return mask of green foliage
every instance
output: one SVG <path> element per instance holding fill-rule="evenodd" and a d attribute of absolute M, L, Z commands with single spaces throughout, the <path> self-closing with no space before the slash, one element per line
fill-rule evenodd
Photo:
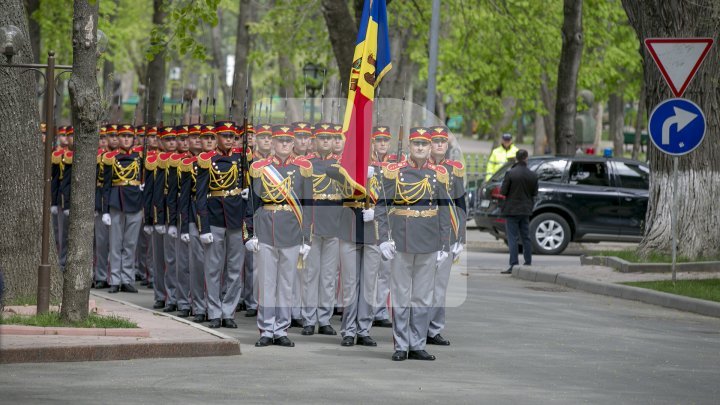
<path fill-rule="evenodd" d="M 659 252 L 652 252 L 646 257 L 641 256 L 635 249 L 629 249 L 631 250 L 607 251 L 602 251 L 592 255 L 595 256 L 613 256 L 634 263 L 671 263 L 671 256 L 669 253 Z M 715 261 L 720 259 L 717 257 L 712 257 L 690 258 L 682 256 L 677 257 L 677 262 Z"/>
<path fill-rule="evenodd" d="M 706 279 L 704 280 L 679 280 L 675 282 L 669 281 L 629 282 L 624 284 L 637 287 L 656 290 L 658 291 L 701 299 L 718 302 L 720 302 L 720 279 Z"/>
<path fill-rule="evenodd" d="M 176 54 L 180 56 L 190 55 L 193 59 L 202 60 L 207 60 L 207 47 L 197 39 L 203 23 L 213 26 L 218 24 L 217 9 L 221 0 L 185 0 L 183 1 L 165 1 L 162 7 L 166 15 L 164 25 L 153 27 L 150 36 L 150 45 L 146 54 L 147 59 L 151 60 L 158 54 L 167 48 L 171 54 Z"/>
<path fill-rule="evenodd" d="M 66 322 L 61 319 L 59 313 L 55 312 L 48 313 L 29 316 L 16 315 L 16 314 L 0 317 L 0 324 L 8 324 L 32 326 L 47 327 L 68 327 L 91 328 L 138 328 L 137 324 L 124 318 L 112 315 L 110 316 L 104 316 L 93 314 L 89 314 L 85 320 L 80 322 Z"/>

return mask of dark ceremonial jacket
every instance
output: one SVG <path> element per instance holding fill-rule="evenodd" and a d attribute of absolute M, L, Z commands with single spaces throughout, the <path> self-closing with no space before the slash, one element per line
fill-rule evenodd
<path fill-rule="evenodd" d="M 448 173 L 449 179 L 447 186 L 447 191 L 450 198 L 449 211 L 451 221 L 450 244 L 460 241 L 462 243 L 466 243 L 466 233 L 467 211 L 465 194 L 466 194 L 464 183 L 465 169 L 463 163 L 459 161 L 445 159 L 437 164 L 444 166 Z"/>
<path fill-rule="evenodd" d="M 182 160 L 179 166 L 180 174 L 180 192 L 178 202 L 178 208 L 181 224 L 180 233 L 189 233 L 189 223 L 195 223 L 197 227 L 198 220 L 197 217 L 196 194 L 196 181 L 198 168 L 197 161 L 197 156 L 191 155 Z"/>
<path fill-rule="evenodd" d="M 140 189 L 141 179 L 140 166 L 142 163 L 142 157 L 138 152 L 134 151 L 127 153 L 120 149 L 104 153 L 102 160 L 104 165 L 103 208 L 103 213 L 109 213 L 109 209 L 112 208 L 127 213 L 134 213 L 143 210 L 143 193 Z"/>
<path fill-rule="evenodd" d="M 198 169 L 196 179 L 196 204 L 199 222 L 199 234 L 210 233 L 210 226 L 232 229 L 242 229 L 245 218 L 248 214 L 245 201 L 241 196 L 242 187 L 241 166 L 241 154 L 230 150 L 227 155 L 218 151 L 204 152 L 197 156 L 197 163 Z"/>
<path fill-rule="evenodd" d="M 337 182 L 330 177 L 327 173 L 329 167 L 338 162 L 339 156 L 332 153 L 323 156 L 315 152 L 304 157 L 311 162 L 313 171 L 312 179 L 313 187 L 313 205 L 311 210 L 312 234 L 323 237 L 337 237 L 339 228 L 342 205 L 342 198 Z"/>

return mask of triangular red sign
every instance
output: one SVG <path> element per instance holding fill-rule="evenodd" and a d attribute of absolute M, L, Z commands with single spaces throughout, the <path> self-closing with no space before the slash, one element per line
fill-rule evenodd
<path fill-rule="evenodd" d="M 672 91 L 677 98 L 682 96 L 713 44 L 713 39 L 709 38 L 649 38 L 644 41 L 647 48 Z"/>

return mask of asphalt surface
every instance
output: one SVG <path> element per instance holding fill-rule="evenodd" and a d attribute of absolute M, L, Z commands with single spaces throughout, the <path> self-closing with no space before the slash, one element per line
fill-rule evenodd
<path fill-rule="evenodd" d="M 241 340 L 242 356 L 79 363 L 27 364 L 5 365 L 0 370 L 1 402 L 6 403 L 223 403 L 367 403 L 385 401 L 396 403 L 491 403 L 576 404 L 580 403 L 717 404 L 720 399 L 720 320 L 644 304 L 580 292 L 549 284 L 527 282 L 499 274 L 508 260 L 503 253 L 470 252 L 466 261 L 453 269 L 450 300 L 461 305 L 448 308 L 448 326 L 443 335 L 453 343 L 448 347 L 428 346 L 428 350 L 439 358 L 433 362 L 411 361 L 391 362 L 392 342 L 390 329 L 374 328 L 372 333 L 380 345 L 376 348 L 340 347 L 340 336 L 301 336 L 295 327 L 289 335 L 296 342 L 296 348 L 254 348 L 258 335 L 253 319 L 237 314 L 238 330 L 221 330 Z M 534 257 L 535 264 L 563 266 L 577 264 L 577 256 Z M 141 305 L 151 305 L 151 291 L 143 289 L 140 294 L 124 294 L 123 298 Z M 333 325 L 339 330 L 339 317 L 333 317 Z"/>

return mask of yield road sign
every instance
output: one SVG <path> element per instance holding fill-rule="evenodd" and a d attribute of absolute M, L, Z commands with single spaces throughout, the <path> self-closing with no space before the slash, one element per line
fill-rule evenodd
<path fill-rule="evenodd" d="M 657 148 L 665 153 L 676 156 L 687 154 L 699 146 L 705 136 L 706 128 L 706 120 L 703 112 L 696 104 L 686 99 L 676 98 L 666 100 L 657 105 L 650 115 L 648 124 L 650 138 Z"/>
<path fill-rule="evenodd" d="M 666 81 L 676 97 L 682 97 L 685 91 L 710 49 L 713 43 L 713 39 L 709 38 L 649 38 L 644 41 L 648 50 Z"/>

